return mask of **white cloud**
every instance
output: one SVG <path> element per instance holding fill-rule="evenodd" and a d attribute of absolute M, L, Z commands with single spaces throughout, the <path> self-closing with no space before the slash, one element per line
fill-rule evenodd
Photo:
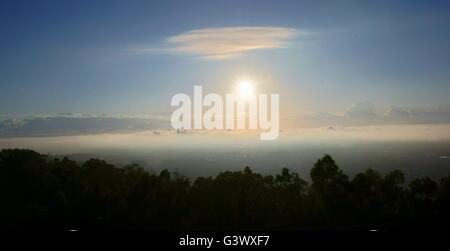
<path fill-rule="evenodd" d="M 342 115 L 326 113 L 312 113 L 299 115 L 295 121 L 289 126 L 294 127 L 307 127 L 350 126 L 384 125 L 407 124 L 450 124 L 450 106 L 441 106 L 427 109 L 423 108 L 406 108 L 393 105 L 388 108 L 384 113 L 380 112 L 376 112 L 376 108 L 374 104 L 370 102 L 358 102 L 351 105 Z"/>
<path fill-rule="evenodd" d="M 168 50 L 173 52 L 193 55 L 212 60 L 220 60 L 240 55 L 252 50 L 262 49 L 281 48 L 286 47 L 288 39 L 292 38 L 300 32 L 296 29 L 283 27 L 224 27 L 220 28 L 214 28 L 193 30 L 174 36 L 168 38 L 167 41 L 172 47 Z"/>
<path fill-rule="evenodd" d="M 408 117 L 411 115 L 409 111 L 400 107 L 393 105 L 385 112 L 385 116 L 391 117 L 394 118 L 401 118 Z"/>
<path fill-rule="evenodd" d="M 353 104 L 347 109 L 346 114 L 347 115 L 351 117 L 371 117 L 376 115 L 375 112 L 375 107 L 373 103 L 369 102 L 358 102 Z"/>

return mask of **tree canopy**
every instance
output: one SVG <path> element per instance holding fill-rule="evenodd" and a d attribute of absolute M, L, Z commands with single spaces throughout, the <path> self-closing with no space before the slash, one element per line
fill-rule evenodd
<path fill-rule="evenodd" d="M 92 159 L 80 164 L 67 158 L 54 158 L 29 150 L 7 149 L 0 152 L 0 221 L 3 229 L 54 229 L 58 230 L 77 229 L 131 229 L 185 230 L 190 229 L 213 230 L 300 230 L 323 229 L 429 229 L 448 228 L 450 224 L 450 176 L 444 177 L 438 182 L 426 177 L 418 178 L 406 185 L 402 171 L 394 170 L 384 175 L 372 169 L 359 173 L 351 179 L 345 175 L 331 156 L 327 155 L 317 160 L 310 172 L 311 184 L 287 168 L 282 168 L 277 175 L 264 175 L 254 172 L 249 166 L 240 171 L 225 171 L 214 177 L 199 177 L 192 181 L 180 173 L 163 170 L 158 174 L 152 174 L 135 164 L 119 168 L 102 160 Z"/>

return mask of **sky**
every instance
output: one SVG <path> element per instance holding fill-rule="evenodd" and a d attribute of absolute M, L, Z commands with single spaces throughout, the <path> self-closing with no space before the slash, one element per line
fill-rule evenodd
<path fill-rule="evenodd" d="M 112 127 L 122 129 L 162 128 L 171 111 L 170 100 L 175 93 L 193 93 L 193 85 L 202 85 L 207 92 L 226 93 L 232 88 L 236 79 L 244 76 L 254 79 L 258 84 L 258 92 L 280 93 L 282 124 L 295 127 L 336 126 L 405 123 L 450 123 L 450 117 L 450 16 L 450 3 L 446 1 L 192 1 L 17 1 L 0 2 L 0 113 L 0 136 L 45 134 L 72 126 L 70 132 L 91 132 L 102 131 Z M 19 122 L 10 118 L 27 117 Z M 151 117 L 152 121 L 143 121 L 142 117 Z"/>

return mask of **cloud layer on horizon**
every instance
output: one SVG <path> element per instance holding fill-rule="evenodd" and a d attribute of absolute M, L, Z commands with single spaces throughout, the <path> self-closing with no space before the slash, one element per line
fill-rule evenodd
<path fill-rule="evenodd" d="M 332 128 L 336 127 L 355 126 L 384 125 L 413 124 L 446 124 L 450 123 L 450 106 L 446 106 L 427 108 L 418 108 L 408 109 L 393 105 L 392 105 L 384 111 L 379 112 L 378 113 L 374 104 L 366 101 L 367 102 L 357 102 L 353 104 L 342 114 L 336 114 L 321 112 L 316 112 L 298 115 L 291 123 L 289 127 L 328 127 Z"/>
<path fill-rule="evenodd" d="M 155 135 L 159 135 L 171 129 L 170 122 L 170 113 L 163 113 L 154 115 L 142 116 L 123 116 L 101 115 L 59 114 L 54 115 L 38 116 L 14 117 L 0 116 L 0 138 L 37 136 L 53 136 L 76 135 L 111 133 L 120 133 L 150 131 Z M 370 102 L 358 102 L 353 104 L 342 114 L 337 114 L 321 112 L 313 112 L 305 114 L 300 114 L 294 117 L 280 117 L 280 124 L 283 130 L 303 128 L 316 128 L 323 127 L 332 129 L 341 127 L 354 126 L 387 125 L 414 124 L 450 124 L 450 106 L 444 106 L 425 109 L 425 108 L 408 109 L 396 106 L 391 106 L 383 111 L 377 111 L 375 105 Z"/>
<path fill-rule="evenodd" d="M 15 118 L 11 118 L 0 120 L 0 138 L 11 137 L 57 136 L 76 135 L 110 133 L 133 132 L 152 130 L 156 131 L 162 128 L 168 129 L 170 125 L 168 121 L 160 116 L 138 117 L 140 116 L 119 116 L 97 115 L 60 114 L 59 114 L 55 115 L 43 116 L 31 116 Z"/>

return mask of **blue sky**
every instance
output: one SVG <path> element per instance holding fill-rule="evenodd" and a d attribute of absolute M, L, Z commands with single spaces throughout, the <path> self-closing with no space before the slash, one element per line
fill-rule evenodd
<path fill-rule="evenodd" d="M 201 84 L 211 91 L 224 92 L 236 76 L 248 75 L 260 80 L 275 83 L 271 90 L 280 93 L 283 107 L 291 113 L 324 112 L 332 114 L 346 111 L 356 104 L 369 103 L 382 110 L 394 105 L 408 109 L 418 109 L 449 105 L 450 77 L 450 2 L 444 1 L 177 1 L 1 1 L 0 6 L 0 112 L 3 116 L 66 113 L 99 114 L 150 114 L 170 111 L 170 98 L 177 92 L 192 92 L 192 85 Z M 229 27 L 250 27 L 276 27 L 299 30 L 299 35 L 289 39 L 284 47 L 248 51 L 224 60 L 211 60 L 195 55 L 170 51 L 175 45 L 168 43 L 168 39 L 193 30 Z M 135 52 L 134 48 L 144 48 L 151 52 Z"/>

